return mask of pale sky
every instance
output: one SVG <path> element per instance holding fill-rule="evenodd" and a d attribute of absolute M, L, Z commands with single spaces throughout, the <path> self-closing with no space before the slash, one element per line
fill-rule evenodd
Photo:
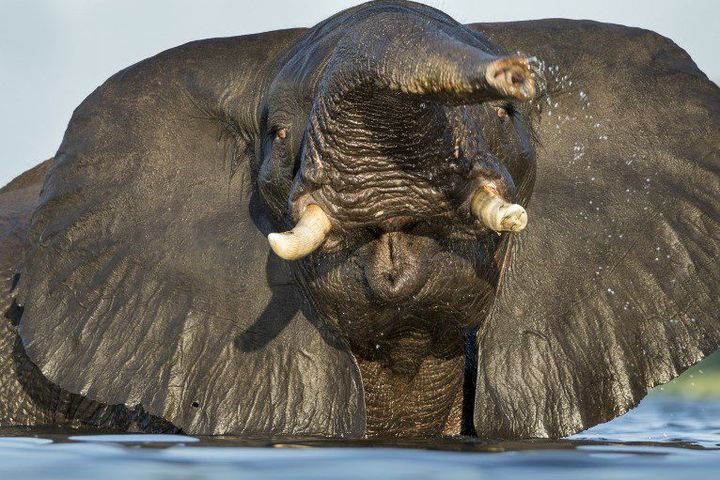
<path fill-rule="evenodd" d="M 337 0 L 251 0 L 0 0 L 0 187 L 25 170 L 55 154 L 74 108 L 103 81 L 118 70 L 168 48 L 196 39 L 237 35 L 297 26 L 310 26 L 338 11 L 361 2 Z M 703 71 L 712 79 L 720 80 L 720 64 L 717 51 L 720 46 L 720 1 L 622 0 L 583 1 L 575 0 L 515 0 L 511 2 L 479 0 L 426 0 L 428 4 L 444 11 L 463 23 L 519 20 L 557 17 L 603 21 L 647 28 L 665 35 L 687 50 Z"/>

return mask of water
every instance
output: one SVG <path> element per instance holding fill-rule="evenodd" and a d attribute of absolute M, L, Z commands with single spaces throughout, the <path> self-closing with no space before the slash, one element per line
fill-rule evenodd
<path fill-rule="evenodd" d="M 383 442 L 357 441 L 345 442 L 309 439 L 286 442 L 251 441 L 228 437 L 203 438 L 161 435 L 109 435 L 95 436 L 36 429 L 0 429 L 0 479 L 7 479 L 157 479 L 345 479 L 474 479 L 491 478 L 574 479 L 675 479 L 682 475 L 691 478 L 720 478 L 720 399 L 703 400 L 651 395 L 638 409 L 612 422 L 560 441 L 533 441 L 507 442 L 468 440 L 428 440 Z"/>

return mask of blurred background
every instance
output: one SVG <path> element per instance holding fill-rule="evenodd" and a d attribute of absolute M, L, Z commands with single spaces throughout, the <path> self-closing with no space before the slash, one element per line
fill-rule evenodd
<path fill-rule="evenodd" d="M 0 186 L 56 152 L 74 108 L 110 75 L 127 66 L 163 50 L 196 39 L 236 35 L 299 26 L 310 26 L 340 10 L 363 2 L 333 0 L 275 0 L 268 2 L 225 0 L 158 0 L 150 2 L 145 0 L 0 0 Z M 476 0 L 430 0 L 423 2 L 447 12 L 460 22 L 490 22 L 558 17 L 596 20 L 652 29 L 672 39 L 689 53 L 704 72 L 717 82 L 720 77 L 717 49 L 720 44 L 720 29 L 715 25 L 720 17 L 720 3 L 716 0 L 677 1 L 665 0 L 611 0 L 579 2 L 575 0 L 516 0 L 512 2 L 483 2 Z M 715 354 L 674 382 L 656 389 L 656 393 L 692 395 L 720 395 L 720 354 Z"/>
<path fill-rule="evenodd" d="M 665 385 L 657 387 L 653 390 L 652 394 L 673 395 L 680 395 L 694 397 L 720 397 L 720 351 L 708 357 L 703 361 L 687 370 L 683 375 Z"/>

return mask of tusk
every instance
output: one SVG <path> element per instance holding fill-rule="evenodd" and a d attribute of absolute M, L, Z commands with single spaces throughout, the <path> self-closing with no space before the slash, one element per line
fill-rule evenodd
<path fill-rule="evenodd" d="M 492 190 L 482 189 L 474 195 L 471 204 L 471 209 L 473 214 L 478 218 L 488 227 L 496 232 L 503 231 L 519 232 L 525 228 L 528 220 L 527 213 L 521 205 L 509 203 Z"/>
<path fill-rule="evenodd" d="M 317 249 L 325 240 L 331 228 L 331 224 L 327 216 L 319 206 L 314 204 L 310 204 L 305 208 L 300 219 L 294 228 L 288 232 L 280 233 L 270 233 L 268 236 L 269 243 L 273 251 L 280 257 L 286 260 L 296 260 L 305 257 Z"/>

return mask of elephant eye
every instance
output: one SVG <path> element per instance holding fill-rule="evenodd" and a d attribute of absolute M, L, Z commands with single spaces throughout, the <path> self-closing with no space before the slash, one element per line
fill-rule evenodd
<path fill-rule="evenodd" d="M 272 148 L 273 156 L 282 159 L 283 162 L 286 162 L 288 157 L 287 146 L 285 142 L 288 135 L 286 128 L 282 127 L 278 127 L 274 129 L 273 140 L 274 147 Z"/>

